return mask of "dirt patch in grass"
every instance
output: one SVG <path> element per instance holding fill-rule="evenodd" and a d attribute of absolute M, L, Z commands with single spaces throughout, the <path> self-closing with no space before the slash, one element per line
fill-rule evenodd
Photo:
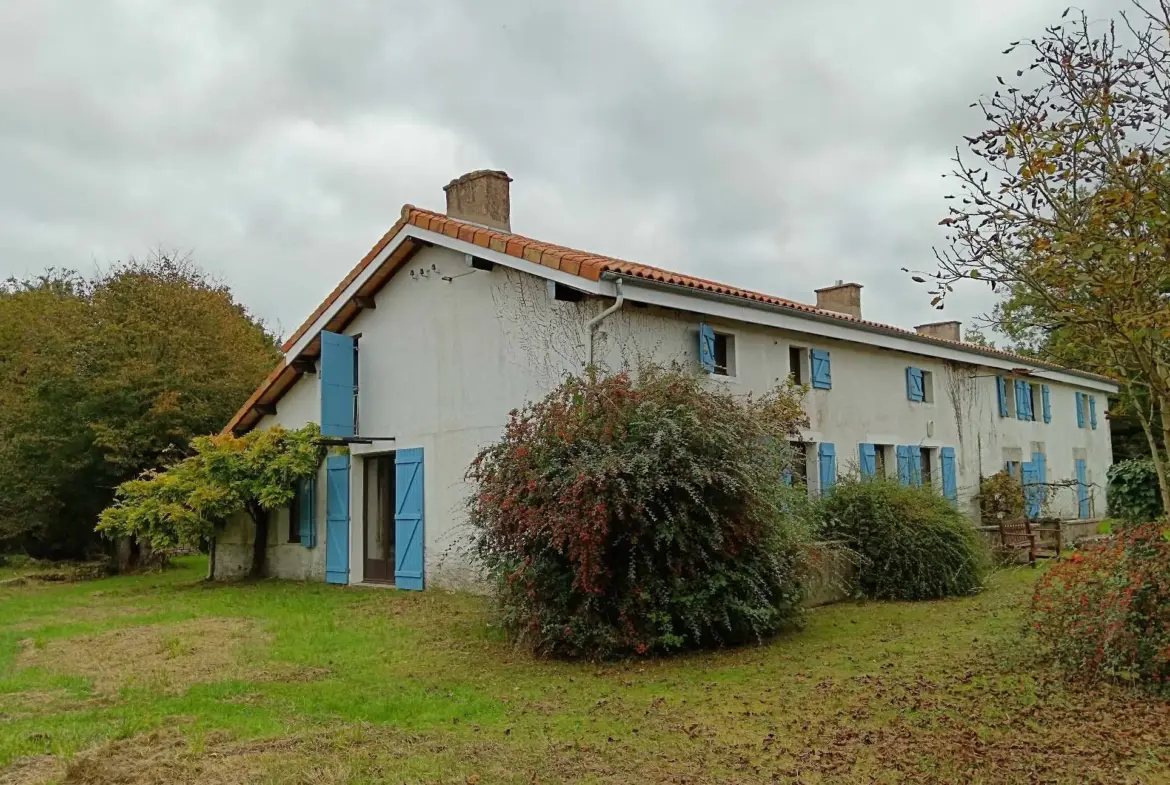
<path fill-rule="evenodd" d="M 129 686 L 149 686 L 176 692 L 194 684 L 240 678 L 254 678 L 259 674 L 255 666 L 242 662 L 240 654 L 247 645 L 265 643 L 268 637 L 253 623 L 243 619 L 221 618 L 202 618 L 176 624 L 133 626 L 87 636 L 51 641 L 40 647 L 30 640 L 24 640 L 16 661 L 18 668 L 40 667 L 52 672 L 76 675 L 91 679 L 98 695 L 115 695 L 121 688 Z"/>

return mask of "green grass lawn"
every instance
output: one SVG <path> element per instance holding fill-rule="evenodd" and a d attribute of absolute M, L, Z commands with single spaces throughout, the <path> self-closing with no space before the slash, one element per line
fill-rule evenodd
<path fill-rule="evenodd" d="M 205 561 L 191 557 L 165 573 L 68 584 L 36 584 L 0 589 L 0 783 L 269 782 L 273 783 L 424 782 L 480 783 L 631 782 L 1170 782 L 1170 705 L 1115 688 L 1069 688 L 1046 671 L 1021 640 L 1021 610 L 1037 572 L 1025 569 L 1000 573 L 980 597 L 948 602 L 843 604 L 811 611 L 805 630 L 762 646 L 666 660 L 599 665 L 538 661 L 514 649 L 489 625 L 483 599 L 463 594 L 413 593 L 272 581 L 204 586 Z"/>

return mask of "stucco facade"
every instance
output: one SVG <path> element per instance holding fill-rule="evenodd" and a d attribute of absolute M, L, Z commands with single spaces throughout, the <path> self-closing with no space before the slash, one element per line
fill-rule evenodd
<path fill-rule="evenodd" d="M 344 334 L 358 337 L 357 414 L 360 435 L 395 439 L 351 446 L 348 583 L 364 583 L 365 461 L 391 450 L 421 447 L 424 456 L 425 558 L 427 584 L 461 585 L 475 577 L 466 546 L 464 473 L 479 448 L 499 437 L 510 410 L 547 393 L 565 373 L 579 372 L 587 362 L 591 321 L 623 295 L 623 305 L 598 324 L 593 339 L 594 363 L 609 370 L 648 359 L 699 368 L 698 329 L 702 322 L 727 337 L 731 375 L 709 378 L 741 393 L 761 393 L 788 376 L 793 348 L 830 352 L 832 389 L 810 389 L 805 402 L 811 424 L 805 436 L 811 492 L 819 485 L 816 444 L 833 443 L 840 475 L 856 467 L 860 443 L 888 446 L 887 471 L 894 472 L 894 446 L 927 448 L 933 482 L 941 482 L 937 458 L 942 447 L 955 449 L 959 505 L 973 514 L 980 477 L 998 471 L 1009 461 L 1044 454 L 1049 484 L 1075 480 L 1074 459 L 1085 459 L 1094 514 L 1104 513 L 1103 479 L 1112 459 L 1105 407 L 1109 383 L 1047 368 L 1032 368 L 1026 380 L 1048 386 L 1051 422 L 1000 416 L 997 376 L 1020 376 L 1022 362 L 875 334 L 856 327 L 770 311 L 629 281 L 609 285 L 610 297 L 587 293 L 575 302 L 556 298 L 549 273 L 536 263 L 496 264 L 490 269 L 470 268 L 465 249 L 455 244 L 424 246 L 378 290 L 375 306 L 365 308 L 344 326 Z M 287 511 L 279 511 L 270 525 L 269 572 L 278 578 L 325 579 L 325 494 L 323 470 L 317 495 L 317 547 L 288 543 Z M 316 372 L 302 374 L 277 402 L 275 414 L 265 414 L 251 427 L 297 427 L 320 419 L 320 378 Z M 251 524 L 233 520 L 218 542 L 219 578 L 245 573 L 251 558 Z M 1048 510 L 1063 517 L 1079 517 L 1075 487 L 1054 491 Z M 929 401 L 908 400 L 906 367 L 929 373 Z M 1096 427 L 1077 427 L 1076 393 L 1096 396 Z M 292 346 L 290 357 L 309 344 Z"/>

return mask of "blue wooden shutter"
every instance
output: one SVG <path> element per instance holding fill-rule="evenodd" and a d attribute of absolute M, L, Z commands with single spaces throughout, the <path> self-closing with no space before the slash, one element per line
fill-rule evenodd
<path fill-rule="evenodd" d="M 911 448 L 907 446 L 897 446 L 896 451 L 898 470 L 898 476 L 900 484 L 907 486 L 912 484 L 913 480 L 913 465 L 911 453 Z"/>
<path fill-rule="evenodd" d="M 955 453 L 954 448 L 944 446 L 940 451 L 940 456 L 942 480 L 942 489 L 944 497 L 954 502 L 958 500 L 957 487 L 957 479 Z"/>
<path fill-rule="evenodd" d="M 1078 513 L 1079 518 L 1086 519 L 1090 517 L 1090 502 L 1089 489 L 1087 479 L 1087 465 L 1085 459 L 1075 459 L 1075 467 L 1077 487 Z"/>
<path fill-rule="evenodd" d="M 1014 384 L 1016 403 L 1016 418 L 1022 420 L 1029 419 L 1027 414 L 1029 397 L 1027 383 L 1021 380 L 1015 380 Z"/>
<path fill-rule="evenodd" d="M 316 508 L 315 499 L 316 475 L 301 481 L 298 491 L 300 542 L 304 548 L 313 548 L 316 544 L 316 527 L 315 514 Z"/>
<path fill-rule="evenodd" d="M 812 349 L 810 354 L 812 369 L 812 387 L 819 389 L 831 389 L 831 380 L 830 353 L 826 350 Z"/>
<path fill-rule="evenodd" d="M 1006 380 L 1003 376 L 997 376 L 997 391 L 1000 417 L 1009 417 Z"/>
<path fill-rule="evenodd" d="M 321 435 L 333 437 L 355 437 L 355 407 L 356 399 L 355 376 L 355 354 L 356 340 L 349 336 L 323 331 L 321 337 L 320 386 L 321 402 Z"/>
<path fill-rule="evenodd" d="M 1078 428 L 1085 428 L 1084 406 L 1083 401 L 1084 393 L 1076 392 L 1075 396 L 1077 423 Z"/>
<path fill-rule="evenodd" d="M 835 485 L 837 474 L 835 456 L 835 446 L 831 443 L 821 442 L 818 448 L 818 456 L 820 487 L 822 493 L 828 491 Z"/>
<path fill-rule="evenodd" d="M 1050 393 L 1048 385 L 1041 385 L 1043 421 L 1046 423 L 1051 423 L 1051 416 Z"/>
<path fill-rule="evenodd" d="M 715 334 L 713 328 L 708 325 L 700 323 L 699 328 L 698 336 L 699 346 L 699 357 L 702 368 L 709 373 L 714 373 L 715 369 Z"/>
<path fill-rule="evenodd" d="M 1091 428 L 1095 430 L 1097 427 L 1097 422 L 1095 406 L 1095 396 L 1089 395 L 1088 398 L 1090 421 Z"/>
<path fill-rule="evenodd" d="M 328 583 L 347 584 L 349 580 L 349 554 L 350 498 L 349 491 L 350 459 L 348 454 L 327 456 L 326 465 L 327 492 L 326 497 L 326 579 Z"/>
<path fill-rule="evenodd" d="M 1033 462 L 1025 462 L 1022 467 L 1022 473 L 1026 512 L 1028 518 L 1033 519 L 1038 518 L 1041 512 L 1042 488 L 1039 484 L 1039 469 Z"/>
<path fill-rule="evenodd" d="M 923 476 L 923 468 L 922 461 L 923 455 L 921 449 L 916 446 L 907 446 L 909 456 L 912 470 L 912 479 L 911 484 L 917 487 L 922 486 Z"/>
<path fill-rule="evenodd" d="M 395 551 L 396 555 L 395 584 L 399 589 L 420 590 L 424 589 L 425 560 L 423 448 L 398 449 L 395 455 L 396 472 L 395 479 Z"/>
<path fill-rule="evenodd" d="M 906 367 L 907 398 L 911 401 L 916 401 L 920 402 L 924 400 L 924 379 L 922 370 L 914 367 Z"/>
<path fill-rule="evenodd" d="M 859 455 L 860 461 L 859 465 L 860 473 L 863 478 L 871 478 L 876 476 L 876 448 L 874 444 L 864 443 L 859 445 Z"/>

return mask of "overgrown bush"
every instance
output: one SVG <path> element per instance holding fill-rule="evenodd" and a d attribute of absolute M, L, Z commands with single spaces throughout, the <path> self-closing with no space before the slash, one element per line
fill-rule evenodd
<path fill-rule="evenodd" d="M 1030 626 L 1055 661 L 1072 675 L 1089 680 L 1105 679 L 1144 683 L 1165 688 L 1170 675 L 1170 531 L 1163 522 L 1127 527 L 1109 542 L 1076 553 L 1052 566 L 1037 583 L 1031 608 Z"/>
<path fill-rule="evenodd" d="M 1025 504 L 1023 484 L 1004 470 L 992 475 L 981 479 L 979 497 L 982 521 L 988 525 L 997 525 L 1002 521 L 1015 521 L 1023 518 L 1025 513 Z"/>
<path fill-rule="evenodd" d="M 799 569 L 808 528 L 794 513 L 799 489 L 786 488 L 779 480 L 792 459 L 788 443 L 805 423 L 799 388 L 785 387 L 758 398 L 736 396 L 686 371 L 647 368 L 604 377 L 568 378 L 545 399 L 513 412 L 502 439 L 480 452 L 467 473 L 476 488 L 468 504 L 476 549 L 495 583 L 503 623 L 516 640 L 547 656 L 602 658 L 756 641 L 777 632 L 797 615 L 800 600 Z"/>
<path fill-rule="evenodd" d="M 859 556 L 857 587 L 866 596 L 877 599 L 918 600 L 972 594 L 981 588 L 983 574 L 988 564 L 987 545 L 962 513 L 932 487 L 903 486 L 892 480 L 877 478 L 860 480 L 855 478 L 841 478 L 831 492 L 823 495 L 816 505 L 820 538 L 843 542 Z"/>
<path fill-rule="evenodd" d="M 1156 470 L 1152 461 L 1148 459 L 1135 459 L 1117 463 L 1111 466 L 1108 472 L 1107 502 L 1110 515 L 1120 518 L 1128 522 L 1144 523 L 1159 519 L 1164 513 Z"/>

